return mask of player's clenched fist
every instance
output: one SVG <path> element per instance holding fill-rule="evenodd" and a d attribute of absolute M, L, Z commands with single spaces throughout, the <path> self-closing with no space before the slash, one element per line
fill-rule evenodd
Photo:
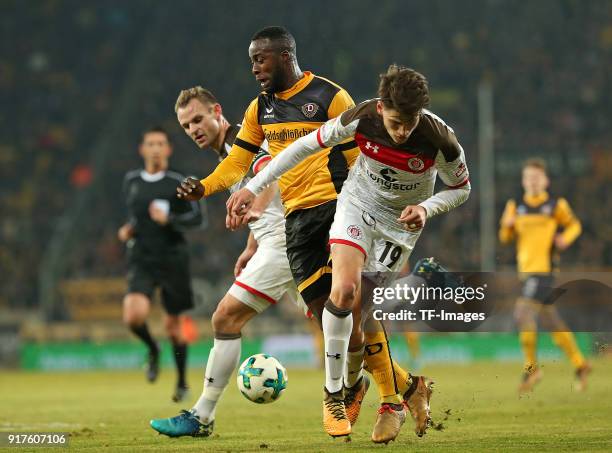
<path fill-rule="evenodd" d="M 415 232 L 421 229 L 425 226 L 427 215 L 426 210 L 422 206 L 416 205 L 408 205 L 402 212 L 398 220 L 399 222 L 403 224 L 405 229 L 412 232 Z"/>
<path fill-rule="evenodd" d="M 200 199 L 204 196 L 204 187 L 198 179 L 191 177 L 186 177 L 177 188 L 177 197 L 183 199 L 191 201 L 196 201 Z"/>

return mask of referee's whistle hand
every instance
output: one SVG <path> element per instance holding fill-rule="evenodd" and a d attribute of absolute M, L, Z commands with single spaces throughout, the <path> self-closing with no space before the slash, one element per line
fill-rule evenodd
<path fill-rule="evenodd" d="M 177 198 L 192 201 L 196 201 L 200 199 L 204 196 L 204 187 L 198 179 L 191 177 L 186 177 L 177 188 Z"/>

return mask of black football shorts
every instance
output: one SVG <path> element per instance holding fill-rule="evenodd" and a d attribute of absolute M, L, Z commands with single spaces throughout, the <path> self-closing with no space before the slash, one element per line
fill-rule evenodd
<path fill-rule="evenodd" d="M 558 293 L 554 287 L 554 277 L 549 274 L 540 274 L 536 275 L 530 275 L 523 281 L 522 296 L 524 298 L 530 299 L 538 303 L 549 305 L 553 303 Z"/>
<path fill-rule="evenodd" d="M 287 253 L 292 274 L 304 301 L 308 304 L 322 297 L 328 297 L 331 290 L 331 269 L 329 263 L 330 254 L 329 249 L 329 231 L 334 218 L 336 207 L 336 199 L 315 207 L 294 211 L 286 217 L 286 239 Z"/>
<path fill-rule="evenodd" d="M 128 259 L 128 293 L 142 293 L 151 299 L 153 295 L 155 288 L 160 287 L 162 303 L 166 312 L 171 315 L 177 315 L 194 307 L 189 260 L 189 253 L 182 249 L 159 256 L 138 256 L 134 253 L 130 253 Z"/>

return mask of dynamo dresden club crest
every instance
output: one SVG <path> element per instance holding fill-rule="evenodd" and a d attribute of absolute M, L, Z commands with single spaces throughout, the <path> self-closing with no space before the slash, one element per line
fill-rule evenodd
<path fill-rule="evenodd" d="M 312 118 L 317 113 L 318 109 L 318 105 L 315 103 L 307 103 L 302 106 L 302 113 L 308 118 Z"/>

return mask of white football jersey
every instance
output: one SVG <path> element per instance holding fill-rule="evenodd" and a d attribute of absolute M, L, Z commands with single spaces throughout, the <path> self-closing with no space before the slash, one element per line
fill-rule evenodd
<path fill-rule="evenodd" d="M 316 131 L 296 141 L 279 154 L 266 168 L 246 186 L 256 193 L 306 156 L 353 137 L 362 151 L 343 186 L 341 198 L 355 204 L 381 221 L 395 227 L 399 227 L 397 219 L 407 205 L 422 205 L 430 217 L 458 206 L 467 199 L 470 191 L 469 174 L 463 150 L 456 138 L 453 130 L 434 114 L 424 109 L 420 115 L 418 124 L 405 143 L 397 144 L 389 136 L 376 109 L 377 99 L 366 101 L 325 123 Z M 434 194 L 436 176 L 440 176 L 447 189 Z"/>
<path fill-rule="evenodd" d="M 248 225 L 253 234 L 254 238 L 258 243 L 263 239 L 270 237 L 281 235 L 285 236 L 285 227 L 284 208 L 281 200 L 279 191 L 277 190 L 275 196 L 264 211 L 260 219 L 249 223 Z M 264 141 L 252 164 L 248 175 L 229 189 L 231 194 L 243 188 L 259 170 L 260 165 L 270 160 L 271 158 L 267 151 L 267 143 Z M 226 153 L 229 153 L 232 144 L 227 141 L 229 137 L 233 142 L 232 135 L 235 139 L 235 134 L 231 134 L 229 129 L 226 138 L 225 147 Z M 220 156 L 220 161 L 224 158 Z"/>

